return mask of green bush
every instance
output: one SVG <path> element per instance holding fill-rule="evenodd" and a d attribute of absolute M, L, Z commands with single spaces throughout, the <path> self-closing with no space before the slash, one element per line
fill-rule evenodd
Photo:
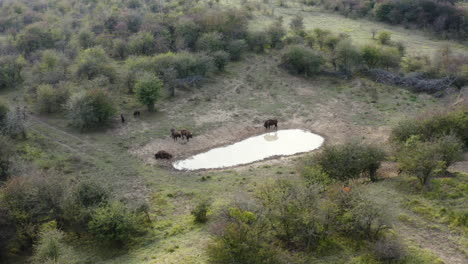
<path fill-rule="evenodd" d="M 98 240 L 110 243 L 111 244 L 115 243 L 119 246 L 123 246 L 137 236 L 142 233 L 141 222 L 141 218 L 136 214 L 132 212 L 119 202 L 113 202 L 105 206 L 101 207 L 95 210 L 91 220 L 88 224 L 89 232 Z"/>
<path fill-rule="evenodd" d="M 131 38 L 128 45 L 129 49 L 129 50 L 132 54 L 141 55 L 151 56 L 152 55 L 156 52 L 156 45 L 155 40 L 152 34 L 148 32 L 143 32 L 135 35 Z"/>
<path fill-rule="evenodd" d="M 66 245 L 64 241 L 64 234 L 61 230 L 57 229 L 55 221 L 53 221 L 43 225 L 39 234 L 38 239 L 34 247 L 34 253 L 32 257 L 32 264 L 56 263 L 71 264 L 77 262 L 75 258 L 72 254 L 70 249 Z"/>
<path fill-rule="evenodd" d="M 23 63 L 19 59 L 12 56 L 0 56 L 0 89 L 13 88 L 22 83 L 23 79 L 21 73 L 23 67 Z"/>
<path fill-rule="evenodd" d="M 212 52 L 223 50 L 224 46 L 224 42 L 222 34 L 218 32 L 208 32 L 210 33 L 205 33 L 201 35 L 198 39 L 196 44 L 197 50 L 201 51 Z"/>
<path fill-rule="evenodd" d="M 147 106 L 150 112 L 154 111 L 154 105 L 157 100 L 161 97 L 161 91 L 163 87 L 163 83 L 157 76 L 150 74 L 145 74 L 138 79 L 137 83 L 136 81 L 135 88 L 136 94 L 138 101 Z"/>
<path fill-rule="evenodd" d="M 245 40 L 234 40 L 230 42 L 229 42 L 226 48 L 228 53 L 230 54 L 231 59 L 235 61 L 240 59 L 243 53 L 247 50 L 248 46 Z"/>
<path fill-rule="evenodd" d="M 214 59 L 214 63 L 217 69 L 222 72 L 223 70 L 224 72 L 225 67 L 228 63 L 230 58 L 229 57 L 229 53 L 220 50 L 213 53 L 212 55 Z"/>
<path fill-rule="evenodd" d="M 385 157 L 385 153 L 375 146 L 356 142 L 346 143 L 341 145 L 327 146 L 324 147 L 323 151 L 313 156 L 311 161 L 312 165 L 320 166 L 325 173 L 335 180 L 344 181 L 357 178 L 361 176 L 367 176 L 372 181 L 376 181 L 377 177 L 376 173 L 381 163 Z"/>
<path fill-rule="evenodd" d="M 37 88 L 36 97 L 37 95 L 35 105 L 39 112 L 44 113 L 54 113 L 58 112 L 64 108 L 68 99 L 69 95 L 68 90 L 62 87 L 62 89 L 58 88 L 54 88 L 50 85 L 41 85 Z"/>
<path fill-rule="evenodd" d="M 468 147 L 468 128 L 468 107 L 465 106 L 448 112 L 441 112 L 428 115 L 423 118 L 404 120 L 392 129 L 391 136 L 391 141 L 398 143 L 404 143 L 412 136 L 416 135 L 420 137 L 420 139 L 425 141 L 453 133 L 455 135 L 463 141 L 465 147 Z"/>
<path fill-rule="evenodd" d="M 209 245 L 207 252 L 211 263 L 222 264 L 238 263 L 249 264 L 275 264 L 280 262 L 277 256 L 277 252 L 268 241 L 265 228 L 260 218 L 253 212 L 236 207 L 232 207 L 226 213 L 225 218 L 218 221 L 217 225 L 220 229 L 215 233 L 214 242 Z"/>
<path fill-rule="evenodd" d="M 109 96 L 108 93 L 101 89 L 94 89 L 94 90 L 78 92 L 72 95 L 67 104 L 68 115 L 71 125 L 83 130 L 94 128 L 107 124 L 115 114 L 116 110 L 113 105 L 112 100 Z"/>
<path fill-rule="evenodd" d="M 116 78 L 116 74 L 115 70 L 109 61 L 109 59 L 105 51 L 102 47 L 94 47 L 85 50 L 81 52 L 77 60 L 76 69 L 76 75 L 81 78 L 86 78 L 84 79 L 91 80 L 100 76 L 106 76 L 112 84 Z"/>
<path fill-rule="evenodd" d="M 384 45 L 388 45 L 390 43 L 391 39 L 391 33 L 386 31 L 382 31 L 378 33 L 377 38 L 380 43 L 380 44 Z"/>
<path fill-rule="evenodd" d="M 208 221 L 208 217 L 207 215 L 210 205 L 211 204 L 207 201 L 201 201 L 191 212 L 191 213 L 194 217 L 194 221 L 197 223 L 204 223 Z"/>
<path fill-rule="evenodd" d="M 262 31 L 257 31 L 253 32 L 249 32 L 247 36 L 247 43 L 250 50 L 257 53 L 262 53 L 270 46 L 271 42 L 269 36 L 266 32 Z"/>
<path fill-rule="evenodd" d="M 282 66 L 292 73 L 297 74 L 303 74 L 306 76 L 317 74 L 321 69 L 324 60 L 321 55 L 317 53 L 311 49 L 306 47 L 297 45 L 289 46 L 282 57 Z"/>
<path fill-rule="evenodd" d="M 446 169 L 454 162 L 461 158 L 463 144 L 455 135 L 448 135 L 427 141 L 421 141 L 420 136 L 414 136 L 410 137 L 397 153 L 397 159 L 401 170 L 417 177 L 421 184 L 424 187 L 430 184 L 431 178 L 446 173 Z"/>

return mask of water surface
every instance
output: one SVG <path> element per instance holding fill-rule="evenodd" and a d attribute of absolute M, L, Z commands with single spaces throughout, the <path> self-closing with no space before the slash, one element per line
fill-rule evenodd
<path fill-rule="evenodd" d="M 300 129 L 288 129 L 267 133 L 249 138 L 227 146 L 212 149 L 206 152 L 198 154 L 184 160 L 180 160 L 173 163 L 174 168 L 181 170 L 188 170 L 209 169 L 229 167 L 239 165 L 246 164 L 265 159 L 274 156 L 285 156 L 314 150 L 320 147 L 324 143 L 324 138 L 316 134 Z"/>

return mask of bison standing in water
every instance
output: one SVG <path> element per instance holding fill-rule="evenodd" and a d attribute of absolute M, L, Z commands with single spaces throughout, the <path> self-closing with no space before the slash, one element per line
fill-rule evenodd
<path fill-rule="evenodd" d="M 163 150 L 159 151 L 155 154 L 155 159 L 172 159 L 173 156 L 169 153 Z"/>
<path fill-rule="evenodd" d="M 186 140 L 189 141 L 190 138 L 193 138 L 193 136 L 191 132 L 187 130 L 181 130 L 180 134 L 181 134 L 183 140 L 184 136 Z"/>
<path fill-rule="evenodd" d="M 275 119 L 268 119 L 270 120 L 266 120 L 264 123 L 264 125 L 265 129 L 269 129 L 272 125 L 273 126 L 277 129 L 277 125 L 278 121 Z"/>

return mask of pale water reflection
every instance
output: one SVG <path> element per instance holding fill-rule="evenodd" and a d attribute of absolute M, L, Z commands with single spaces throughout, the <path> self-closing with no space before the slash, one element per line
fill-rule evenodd
<path fill-rule="evenodd" d="M 287 130 L 281 130 L 252 137 L 230 145 L 209 150 L 209 151 L 195 155 L 187 159 L 174 162 L 173 167 L 179 170 L 188 170 L 209 169 L 229 167 L 239 165 L 246 164 L 265 159 L 274 156 L 285 156 L 314 150 L 320 147 L 324 143 L 324 138 L 316 134 L 300 129 L 289 129 Z"/>

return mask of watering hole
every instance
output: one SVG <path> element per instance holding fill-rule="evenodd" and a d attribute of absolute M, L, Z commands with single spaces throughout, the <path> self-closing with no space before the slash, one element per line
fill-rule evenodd
<path fill-rule="evenodd" d="M 183 160 L 180 160 L 173 163 L 174 168 L 180 170 L 188 170 L 211 169 L 229 167 L 251 163 L 275 156 L 284 156 L 311 151 L 320 147 L 324 143 L 324 138 L 316 134 L 300 129 L 288 129 L 267 133 L 249 138 L 227 146 L 212 149 L 206 152 L 195 155 Z"/>

